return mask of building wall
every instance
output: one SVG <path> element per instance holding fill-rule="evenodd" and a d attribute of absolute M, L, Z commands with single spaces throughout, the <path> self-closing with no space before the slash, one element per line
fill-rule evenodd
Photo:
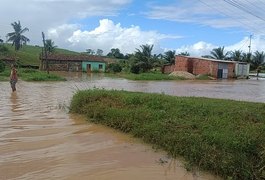
<path fill-rule="evenodd" d="M 190 57 L 186 56 L 176 56 L 175 62 L 175 66 L 174 71 L 186 71 L 195 75 L 202 74 L 206 74 L 217 78 L 218 70 L 218 65 L 219 63 L 223 63 L 227 64 L 228 74 L 228 78 L 232 78 L 235 77 L 235 63 L 229 62 L 221 62 L 208 60 L 197 58 Z"/>
<path fill-rule="evenodd" d="M 80 71 L 82 70 L 81 63 L 82 62 L 70 61 L 61 61 L 53 60 L 49 60 L 48 64 L 50 72 L 51 71 Z M 41 66 L 42 70 L 47 70 L 46 67 L 46 63 L 47 62 L 43 61 Z"/>
<path fill-rule="evenodd" d="M 206 74 L 210 75 L 217 74 L 217 70 L 218 64 L 214 62 L 210 61 L 208 61 L 197 59 L 192 59 L 193 61 L 193 74 L 195 75 L 202 74 Z"/>
<path fill-rule="evenodd" d="M 233 63 L 228 63 L 228 78 L 235 78 L 235 64 Z"/>
<path fill-rule="evenodd" d="M 247 78 L 249 77 L 249 73 L 250 65 L 251 64 L 243 63 L 238 62 L 236 65 L 235 69 L 235 73 L 236 77 L 241 78 Z"/>
<path fill-rule="evenodd" d="M 175 65 L 173 64 L 171 65 L 164 65 L 162 68 L 162 73 L 167 73 L 168 74 L 174 71 Z"/>
<path fill-rule="evenodd" d="M 188 71 L 188 57 L 182 56 L 176 56 L 175 61 L 175 66 L 174 71 Z"/>
<path fill-rule="evenodd" d="M 49 60 L 48 64 L 49 70 L 50 71 L 68 71 L 68 65 L 66 61 L 55 61 Z M 46 63 L 44 60 L 43 66 L 44 70 L 48 70 L 46 68 Z"/>
<path fill-rule="evenodd" d="M 90 72 L 89 71 L 87 68 L 87 64 L 88 66 L 90 63 L 91 67 L 91 72 L 96 71 L 98 71 L 105 72 L 106 66 L 104 62 L 88 62 L 84 61 L 83 63 L 82 61 L 82 71 L 86 72 Z M 102 66 L 102 67 L 100 70 L 99 67 Z"/>

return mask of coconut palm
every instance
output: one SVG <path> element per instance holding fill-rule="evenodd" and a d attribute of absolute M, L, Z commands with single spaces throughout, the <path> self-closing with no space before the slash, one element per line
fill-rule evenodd
<path fill-rule="evenodd" d="M 225 53 L 224 49 L 224 45 L 223 47 L 214 48 L 210 53 L 211 55 L 209 57 L 214 59 L 227 60 L 228 58 L 229 53 L 227 52 Z"/>
<path fill-rule="evenodd" d="M 151 45 L 145 44 L 147 45 L 142 45 L 140 46 L 141 50 L 140 49 L 136 49 L 135 58 L 137 62 L 136 62 L 140 67 L 143 71 L 144 72 L 145 72 L 151 69 L 152 68 L 154 59 L 153 59 L 152 55 L 153 45 Z"/>
<path fill-rule="evenodd" d="M 56 47 L 57 47 L 54 42 L 50 39 L 46 39 L 48 40 L 45 40 L 45 44 L 46 48 L 49 53 L 53 53 L 54 52 Z"/>
<path fill-rule="evenodd" d="M 236 61 L 243 61 L 243 55 L 242 51 L 238 50 L 234 50 L 236 51 L 233 51 L 229 54 L 231 54 L 231 58 L 230 56 L 231 60 Z"/>
<path fill-rule="evenodd" d="M 242 61 L 250 63 L 251 62 L 252 54 L 250 53 L 243 53 L 242 56 Z"/>
<path fill-rule="evenodd" d="M 187 56 L 190 56 L 190 53 L 186 51 L 185 52 L 181 52 L 177 55 Z"/>
<path fill-rule="evenodd" d="M 256 51 L 253 56 L 251 60 L 251 64 L 254 69 L 256 69 L 261 66 L 264 65 L 265 61 L 264 63 L 265 58 L 265 54 L 262 50 L 262 52 Z"/>
<path fill-rule="evenodd" d="M 14 32 L 8 33 L 7 36 L 7 42 L 12 42 L 12 46 L 15 45 L 15 50 L 18 51 L 22 46 L 22 44 L 25 44 L 30 41 L 29 38 L 28 38 L 22 34 L 30 30 L 27 28 L 22 28 L 20 22 L 20 21 L 12 23 L 11 24 L 12 28 L 13 26 Z"/>
<path fill-rule="evenodd" d="M 175 64 L 175 54 L 176 54 L 175 50 L 173 51 L 170 50 L 164 53 L 164 58 L 166 61 L 167 62 L 170 64 Z"/>

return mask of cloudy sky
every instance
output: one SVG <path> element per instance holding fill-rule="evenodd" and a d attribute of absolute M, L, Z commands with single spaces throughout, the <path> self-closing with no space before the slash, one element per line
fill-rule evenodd
<path fill-rule="evenodd" d="M 6 40 L 6 34 L 12 31 L 11 22 L 20 21 L 23 27 L 27 27 L 31 30 L 24 34 L 31 39 L 30 45 L 41 45 L 41 32 L 45 33 L 47 38 L 52 39 L 58 47 L 82 52 L 88 49 L 102 49 L 106 55 L 112 48 L 119 48 L 123 54 L 132 53 L 143 44 L 154 44 L 154 49 L 153 53 L 162 53 L 168 50 L 175 50 L 178 52 L 188 51 L 191 55 L 197 56 L 209 54 L 209 51 L 216 47 L 225 46 L 225 50 L 237 50 L 248 51 L 251 37 L 251 51 L 265 51 L 265 0 L 152 0 L 44 0 L 0 0 L 0 38 Z"/>

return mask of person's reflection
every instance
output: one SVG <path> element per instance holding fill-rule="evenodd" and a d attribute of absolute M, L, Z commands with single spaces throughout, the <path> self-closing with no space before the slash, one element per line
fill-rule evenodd
<path fill-rule="evenodd" d="M 16 111 L 18 107 L 18 100 L 17 102 L 18 99 L 17 92 L 12 92 L 11 95 L 10 99 L 11 103 L 11 110 L 12 112 L 16 112 Z"/>

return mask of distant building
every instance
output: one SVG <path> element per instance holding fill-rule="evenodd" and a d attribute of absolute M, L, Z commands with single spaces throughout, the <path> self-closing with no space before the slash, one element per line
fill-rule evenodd
<path fill-rule="evenodd" d="M 84 54 L 79 55 L 75 55 L 55 54 L 50 54 L 47 56 L 48 66 L 50 71 L 77 71 L 82 72 L 80 71 L 87 72 L 91 72 L 95 71 L 100 72 L 105 72 L 106 67 L 106 63 L 103 58 L 99 56 L 87 55 L 82 55 Z M 40 58 L 41 61 L 40 65 L 40 69 L 43 70 L 47 70 L 46 64 L 46 60 L 44 55 L 41 55 Z"/>
<path fill-rule="evenodd" d="M 250 65 L 248 63 L 235 61 L 221 60 L 205 58 L 201 58 L 186 56 L 182 56 L 178 55 L 175 59 L 175 65 L 166 65 L 162 68 L 162 72 L 165 73 L 170 73 L 174 71 L 185 71 L 191 73 L 195 75 L 204 74 L 220 79 L 235 78 L 248 78 Z"/>

